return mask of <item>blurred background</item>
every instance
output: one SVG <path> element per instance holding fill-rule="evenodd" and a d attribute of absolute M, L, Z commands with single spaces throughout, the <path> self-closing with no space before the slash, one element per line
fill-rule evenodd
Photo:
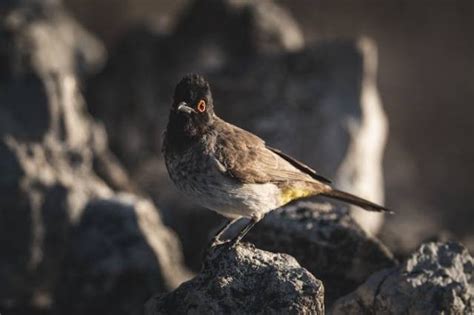
<path fill-rule="evenodd" d="M 445 1 L 305 0 L 281 1 L 221 0 L 174 1 L 156 0 L 44 0 L 10 0 L 0 4 L 1 29 L 0 38 L 0 129 L 3 143 L 0 149 L 1 243 L 5 250 L 0 275 L 9 286 L 0 289 L 0 308 L 20 313 L 57 311 L 101 313 L 110 306 L 94 302 L 97 298 L 115 300 L 128 295 L 123 283 L 138 282 L 141 291 L 136 300 L 113 311 L 128 314 L 146 296 L 173 288 L 200 267 L 200 257 L 211 232 L 223 221 L 210 211 L 199 209 L 179 195 L 168 178 L 159 149 L 175 84 L 184 73 L 199 72 L 209 77 L 219 115 L 264 137 L 268 142 L 307 162 L 322 174 L 334 179 L 338 186 L 385 204 L 397 213 L 393 216 L 370 215 L 351 209 L 363 228 L 380 238 L 398 257 L 404 257 L 426 239 L 455 238 L 474 250 L 474 186 L 470 178 L 474 172 L 473 125 L 474 71 L 474 2 L 467 0 Z M 72 300 L 61 288 L 75 286 L 75 298 L 95 306 L 69 310 Z"/>
<path fill-rule="evenodd" d="M 355 3 L 351 1 L 299 1 L 276 1 L 280 6 L 288 10 L 298 24 L 307 46 L 326 40 L 372 38 L 378 50 L 377 85 L 389 123 L 389 134 L 383 164 L 387 205 L 404 214 L 388 220 L 395 221 L 392 229 L 389 221 L 386 233 L 394 233 L 403 246 L 410 248 L 417 246 L 420 238 L 428 238 L 441 231 L 453 233 L 471 244 L 473 226 L 471 222 L 472 204 L 470 200 L 474 187 L 470 182 L 470 176 L 473 172 L 473 153 L 466 144 L 474 129 L 471 116 L 473 109 L 468 100 L 472 98 L 474 65 L 472 60 L 474 41 L 472 37 L 474 5 L 471 1 L 410 1 L 363 1 Z M 189 5 L 190 1 L 105 1 L 101 3 L 71 0 L 66 2 L 74 15 L 109 47 L 115 47 L 130 29 L 144 24 L 164 31 L 173 29 L 184 8 Z M 106 11 L 110 13 L 105 18 L 101 13 Z"/>

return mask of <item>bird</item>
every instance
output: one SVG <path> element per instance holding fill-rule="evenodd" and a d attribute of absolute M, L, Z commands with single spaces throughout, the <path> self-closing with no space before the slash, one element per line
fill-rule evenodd
<path fill-rule="evenodd" d="M 233 247 L 269 212 L 298 199 L 320 195 L 346 202 L 370 211 L 391 212 L 387 208 L 346 192 L 338 190 L 331 186 L 331 181 L 319 174 L 310 167 L 287 154 L 266 144 L 264 140 L 252 133 L 221 119 L 215 112 L 213 98 L 209 82 L 200 74 L 187 74 L 176 85 L 167 125 L 163 138 L 162 151 L 169 176 L 178 190 L 199 205 L 214 211 L 227 218 L 228 222 L 219 229 L 211 241 L 211 246 L 227 243 Z M 220 239 L 229 228 L 242 218 L 250 219 L 233 239 L 225 241 Z"/>

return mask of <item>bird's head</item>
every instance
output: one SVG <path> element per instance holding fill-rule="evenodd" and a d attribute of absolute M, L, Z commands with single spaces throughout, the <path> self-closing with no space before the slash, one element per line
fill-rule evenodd
<path fill-rule="evenodd" d="M 212 123 L 214 116 L 212 95 L 209 84 L 204 77 L 197 74 L 188 74 L 176 85 L 170 116 L 170 124 L 172 119 L 177 128 L 181 128 L 186 131 L 194 134 L 204 130 L 208 126 Z"/>

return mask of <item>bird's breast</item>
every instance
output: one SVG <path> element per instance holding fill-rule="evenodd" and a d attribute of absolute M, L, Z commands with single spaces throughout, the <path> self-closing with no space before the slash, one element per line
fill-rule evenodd
<path fill-rule="evenodd" d="M 180 191 L 196 203 L 202 206 L 216 211 L 226 216 L 233 217 L 237 216 L 250 217 L 257 213 L 265 213 L 278 207 L 281 205 L 280 190 L 276 185 L 271 183 L 261 184 L 244 184 L 226 176 L 216 167 L 213 157 L 201 153 L 197 154 L 194 152 L 185 152 L 178 156 L 170 156 L 166 157 L 166 163 L 170 177 Z"/>

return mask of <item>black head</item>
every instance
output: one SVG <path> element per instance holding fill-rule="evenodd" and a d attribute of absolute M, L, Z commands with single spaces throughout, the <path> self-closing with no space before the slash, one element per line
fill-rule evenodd
<path fill-rule="evenodd" d="M 193 113 L 198 114 L 194 116 L 205 116 L 213 113 L 213 103 L 212 96 L 209 84 L 204 77 L 197 74 L 189 74 L 184 77 L 177 85 L 175 89 L 173 106 L 172 110 L 181 111 L 188 114 Z"/>
<path fill-rule="evenodd" d="M 213 101 L 209 83 L 201 76 L 197 74 L 189 74 L 184 77 L 177 85 L 175 89 L 173 102 L 170 114 L 170 119 L 168 129 L 173 129 L 173 132 L 183 132 L 189 136 L 197 136 L 207 130 L 214 120 Z"/>

